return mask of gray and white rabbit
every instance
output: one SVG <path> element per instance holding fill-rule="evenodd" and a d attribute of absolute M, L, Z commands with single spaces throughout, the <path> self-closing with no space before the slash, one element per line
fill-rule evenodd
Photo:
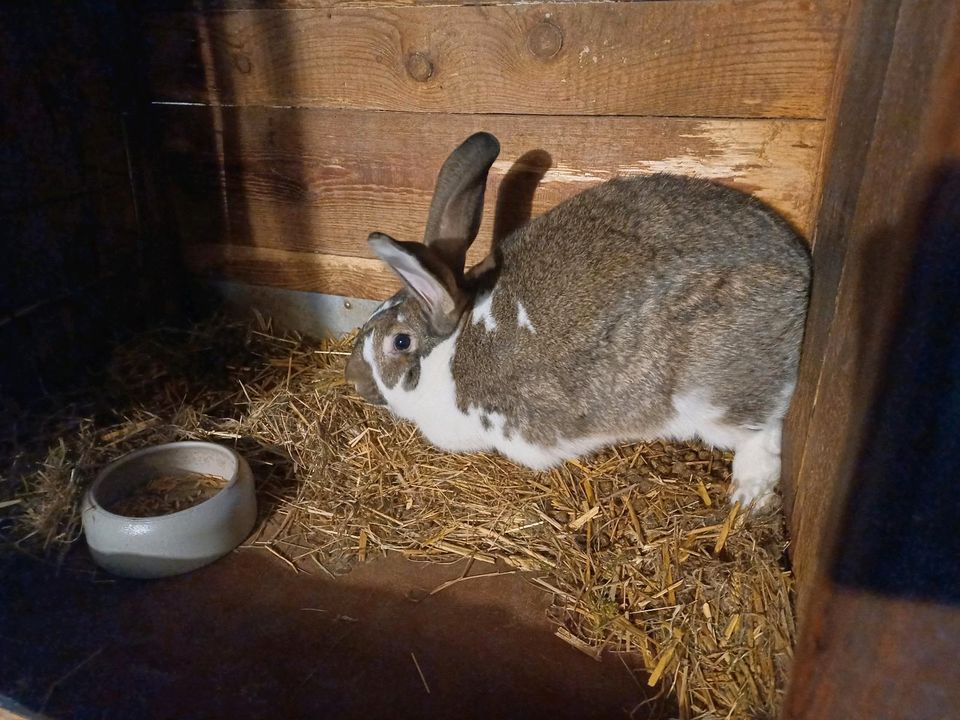
<path fill-rule="evenodd" d="M 495 450 L 529 469 L 545 469 L 616 443 L 656 439 L 701 440 L 715 447 L 734 450 L 731 500 L 762 505 L 771 499 L 780 473 L 781 426 L 795 386 L 810 280 L 810 258 L 805 244 L 784 219 L 747 194 L 703 180 L 664 174 L 611 180 L 576 195 L 502 239 L 483 263 L 465 274 L 465 255 L 479 228 L 488 171 L 500 151 L 497 139 L 488 133 L 473 134 L 449 156 L 439 173 L 423 243 L 401 242 L 376 232 L 368 240 L 372 250 L 400 276 L 406 287 L 378 308 L 359 333 L 345 375 L 367 401 L 386 405 L 393 414 L 416 424 L 427 440 L 441 449 L 458 452 Z"/>

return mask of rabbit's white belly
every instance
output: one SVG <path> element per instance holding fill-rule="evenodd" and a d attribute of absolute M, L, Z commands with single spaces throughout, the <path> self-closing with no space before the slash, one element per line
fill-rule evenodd
<path fill-rule="evenodd" d="M 465 414 L 458 410 L 460 417 L 454 422 L 450 422 L 451 417 L 447 415 L 446 422 L 434 422 L 438 415 L 420 420 L 414 419 L 426 439 L 437 447 L 452 452 L 470 452 L 495 450 L 516 463 L 534 470 L 545 470 L 571 459 L 577 458 L 617 443 L 621 439 L 613 436 L 601 436 L 572 439 L 562 439 L 553 446 L 545 446 L 531 443 L 518 433 L 510 433 L 505 430 L 506 419 L 502 414 L 487 411 L 472 405 Z"/>
<path fill-rule="evenodd" d="M 598 436 L 573 439 L 562 439 L 552 446 L 544 446 L 529 442 L 517 433 L 510 434 L 504 430 L 506 418 L 498 413 L 488 413 L 472 405 L 467 414 L 475 418 L 481 434 L 489 449 L 494 449 L 515 462 L 535 470 L 545 470 L 568 460 L 588 454 L 616 443 L 621 439 L 613 436 Z M 483 424 L 481 417 L 487 418 L 487 425 Z"/>

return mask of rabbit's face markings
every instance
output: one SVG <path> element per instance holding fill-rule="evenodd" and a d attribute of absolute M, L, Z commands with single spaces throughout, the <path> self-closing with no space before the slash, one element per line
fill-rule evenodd
<path fill-rule="evenodd" d="M 453 373 L 453 360 L 460 330 L 440 342 L 419 362 L 421 382 L 409 389 L 401 381 L 390 386 L 380 372 L 376 333 L 361 338 L 362 358 L 371 369 L 372 379 L 392 414 L 416 424 L 426 439 L 438 448 L 452 452 L 470 452 L 496 450 L 518 463 L 531 468 L 544 470 L 562 462 L 565 458 L 598 449 L 619 438 L 612 435 L 593 436 L 569 440 L 561 439 L 550 445 L 530 442 L 504 414 L 475 403 L 461 409 L 457 396 L 457 385 Z"/>
<path fill-rule="evenodd" d="M 358 394 L 371 403 L 382 405 L 386 403 L 381 387 L 394 388 L 411 391 L 421 383 L 421 359 L 431 352 L 441 339 L 432 335 L 419 305 L 406 291 L 402 291 L 385 302 L 373 313 L 359 334 L 346 368 L 346 379 L 356 387 Z"/>

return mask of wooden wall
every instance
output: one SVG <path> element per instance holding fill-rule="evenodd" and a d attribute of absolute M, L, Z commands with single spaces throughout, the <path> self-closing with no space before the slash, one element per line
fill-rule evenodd
<path fill-rule="evenodd" d="M 140 294 L 139 269 L 142 249 L 137 203 L 131 181 L 124 93 L 117 74 L 122 28 L 117 8 L 112 2 L 9 3 L 0 8 L 0 248 L 0 414 L 6 401 L 29 402 L 77 379 L 78 373 L 95 360 L 113 334 L 134 319 L 145 306 L 129 299 Z"/>
<path fill-rule="evenodd" d="M 960 5 L 953 0 L 854 0 L 852 30 L 843 55 L 843 77 L 814 248 L 814 290 L 798 394 L 793 404 L 786 467 L 797 482 L 791 522 L 799 586 L 800 634 L 783 720 L 937 720 L 960 717 L 960 665 L 955 661 L 960 635 L 960 508 L 954 464 L 960 428 L 960 387 L 955 346 L 960 330 L 956 272 L 960 219 Z"/>
<path fill-rule="evenodd" d="M 370 298 L 386 297 L 397 286 L 391 274 L 371 257 L 364 240 L 375 229 L 409 240 L 420 238 L 436 173 L 445 155 L 469 133 L 486 128 L 500 137 L 504 151 L 492 170 L 485 222 L 471 260 L 480 259 L 490 243 L 493 209 L 500 180 L 521 155 L 536 148 L 548 152 L 553 162 L 532 202 L 535 215 L 592 184 L 618 174 L 670 171 L 713 177 L 759 195 L 808 233 L 816 210 L 817 180 L 847 0 L 691 0 L 671 2 L 438 3 L 427 0 L 302 0 L 261 3 L 224 0 L 204 3 L 153 2 L 142 29 L 149 49 L 146 66 L 170 210 L 169 227 L 179 234 L 188 267 L 198 275 L 270 286 Z"/>
<path fill-rule="evenodd" d="M 954 0 L 854 0 L 844 47 L 824 171 L 822 200 L 814 234 L 814 281 L 797 393 L 788 418 L 784 452 L 791 534 L 795 538 L 794 569 L 801 581 L 799 608 L 803 619 L 816 577 L 826 571 L 850 484 L 855 481 L 851 465 L 886 356 L 885 342 L 898 316 L 898 304 L 910 268 L 916 208 L 929 185 L 931 172 L 946 158 L 957 156 L 956 112 L 960 110 L 956 70 L 960 56 L 960 12 Z"/>

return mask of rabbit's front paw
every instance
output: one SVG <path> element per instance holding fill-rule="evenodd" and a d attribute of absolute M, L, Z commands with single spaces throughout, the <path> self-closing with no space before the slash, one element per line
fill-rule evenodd
<path fill-rule="evenodd" d="M 745 440 L 736 447 L 734 453 L 730 499 L 731 503 L 740 502 L 742 509 L 754 502 L 754 508 L 759 510 L 770 506 L 776 497 L 775 488 L 780 476 L 780 431 L 764 429 L 752 432 Z"/>

